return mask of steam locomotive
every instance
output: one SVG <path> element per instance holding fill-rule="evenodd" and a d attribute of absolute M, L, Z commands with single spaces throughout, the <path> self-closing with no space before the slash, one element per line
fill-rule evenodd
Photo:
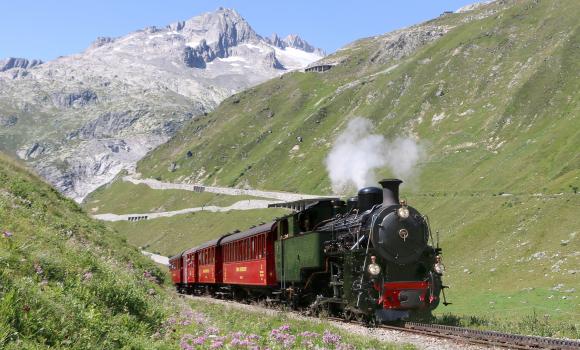
<path fill-rule="evenodd" d="M 293 209 L 291 214 L 242 232 L 236 231 L 187 250 L 170 258 L 170 268 L 173 282 L 179 292 L 193 294 L 207 293 L 218 296 L 239 299 L 261 299 L 288 304 L 295 308 L 304 309 L 313 314 L 327 314 L 371 323 L 394 321 L 428 313 L 439 305 L 442 288 L 443 266 L 441 262 L 441 248 L 433 246 L 433 239 L 427 218 L 399 198 L 399 187 L 402 181 L 397 178 L 380 181 L 382 188 L 370 187 L 361 189 L 356 197 L 343 201 L 338 198 L 321 198 L 274 204 L 270 206 Z"/>

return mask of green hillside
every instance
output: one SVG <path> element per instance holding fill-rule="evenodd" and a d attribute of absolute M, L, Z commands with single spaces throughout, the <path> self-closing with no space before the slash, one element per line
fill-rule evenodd
<path fill-rule="evenodd" d="M 144 184 L 133 184 L 129 182 L 125 182 L 120 179 L 117 179 L 112 182 L 103 186 L 90 194 L 83 202 L 82 206 L 91 214 L 113 213 L 118 214 L 146 213 L 157 212 L 172 211 L 190 208 L 206 206 L 220 206 L 227 207 L 239 201 L 257 199 L 259 198 L 244 195 L 236 196 L 231 196 L 206 192 L 198 193 L 190 191 L 176 190 L 154 190 Z"/>
<path fill-rule="evenodd" d="M 0 155 L 0 228 L 2 232 L 0 239 L 0 348 L 11 349 L 61 347 L 85 349 L 94 348 L 107 349 L 128 347 L 149 349 L 151 336 L 172 311 L 162 285 L 165 275 L 135 249 L 131 248 L 112 231 L 88 218 L 74 202 L 64 198 L 53 189 L 17 164 Z"/>
<path fill-rule="evenodd" d="M 546 319 L 572 320 L 572 324 L 580 322 L 579 240 L 580 222 L 580 199 L 577 192 L 580 187 L 580 78 L 580 23 L 577 19 L 580 2 L 569 1 L 498 1 L 471 12 L 449 14 L 408 29 L 408 35 L 392 43 L 392 34 L 359 40 L 325 60 L 340 63 L 325 73 L 293 72 L 227 99 L 214 112 L 191 123 L 169 142 L 149 154 L 137 167 L 143 176 L 168 181 L 190 180 L 204 183 L 325 194 L 330 192 L 330 183 L 323 162 L 337 136 L 354 116 L 372 119 L 378 133 L 390 138 L 400 135 L 412 136 L 427 146 L 427 158 L 420 164 L 412 186 L 402 190 L 412 204 L 431 217 L 434 229 L 439 230 L 448 268 L 447 282 L 453 287 L 448 293 L 455 303 L 441 312 L 515 319 L 536 314 Z M 413 38 L 426 33 L 446 32 L 439 39 L 413 46 Z M 393 176 L 386 168 L 378 176 Z"/>
<path fill-rule="evenodd" d="M 473 13 L 451 14 L 413 28 L 416 32 L 452 27 L 447 34 L 403 59 L 383 57 L 382 37 L 360 40 L 328 59 L 344 61 L 324 74 L 295 72 L 273 80 L 228 99 L 211 114 L 192 123 L 169 142 L 153 152 L 139 164 L 139 171 L 147 176 L 170 180 L 189 178 L 211 184 L 231 185 L 248 184 L 256 188 L 328 193 L 330 189 L 323 162 L 334 139 L 350 118 L 360 116 L 374 120 L 378 133 L 388 136 L 413 135 L 429 144 L 427 160 L 422 164 L 419 184 L 421 191 L 439 191 L 449 189 L 469 191 L 552 192 L 570 191 L 570 186 L 578 186 L 580 137 L 578 123 L 580 81 L 577 76 L 580 66 L 579 25 L 575 15 L 580 8 L 577 1 L 541 2 L 522 1 L 502 11 L 503 2 L 489 5 Z M 480 20 L 464 21 L 481 13 L 498 9 L 495 14 Z M 167 171 L 171 162 L 177 163 L 177 171 Z M 291 151 L 297 143 L 300 150 Z"/>
<path fill-rule="evenodd" d="M 290 319 L 279 315 L 268 315 L 254 311 L 227 310 L 224 314 L 223 307 L 209 303 L 179 298 L 164 285 L 165 275 L 134 248 L 130 248 L 118 234 L 88 217 L 73 201 L 67 199 L 21 166 L 0 153 L 0 349 L 158 349 L 238 347 L 240 340 L 263 347 L 280 348 L 278 342 L 270 336 L 272 330 L 284 326 L 284 332 L 292 334 L 296 342 L 308 341 L 320 345 L 324 344 L 323 335 L 329 332 L 349 348 L 366 349 L 414 349 L 408 344 L 391 344 L 341 330 L 326 322 Z"/>

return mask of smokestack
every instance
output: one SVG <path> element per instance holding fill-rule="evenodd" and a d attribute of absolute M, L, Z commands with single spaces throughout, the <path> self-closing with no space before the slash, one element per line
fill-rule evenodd
<path fill-rule="evenodd" d="M 399 196 L 399 186 L 403 181 L 399 179 L 385 179 L 379 182 L 383 188 L 383 205 L 388 206 L 393 205 L 397 205 L 400 203 Z"/>

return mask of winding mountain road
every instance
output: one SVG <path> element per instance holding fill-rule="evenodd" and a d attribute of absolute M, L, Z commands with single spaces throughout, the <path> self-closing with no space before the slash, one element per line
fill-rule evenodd
<path fill-rule="evenodd" d="M 246 195 L 257 197 L 273 199 L 280 201 L 294 201 L 304 199 L 320 198 L 326 196 L 292 193 L 288 192 L 266 191 L 247 189 L 241 189 L 226 187 L 205 186 L 200 184 L 193 184 L 173 183 L 163 182 L 153 179 L 140 179 L 132 175 L 124 176 L 122 181 L 130 182 L 134 184 L 144 184 L 153 189 L 158 189 L 162 190 L 173 189 L 192 191 L 197 191 L 197 189 L 202 188 L 204 192 L 216 193 L 235 196 Z"/>
<path fill-rule="evenodd" d="M 197 184 L 188 184 L 163 182 L 153 179 L 141 179 L 134 176 L 136 175 L 128 175 L 123 177 L 123 181 L 130 182 L 134 184 L 144 184 L 155 190 L 168 190 L 175 189 L 196 192 L 200 191 L 234 196 L 240 196 L 244 195 L 262 198 L 264 200 L 241 200 L 227 207 L 209 206 L 195 207 L 172 211 L 143 213 L 117 214 L 109 213 L 93 215 L 93 218 L 105 221 L 126 221 L 133 218 L 146 219 L 151 219 L 167 217 L 201 211 L 220 212 L 225 212 L 233 210 L 242 210 L 261 209 L 268 208 L 269 204 L 295 201 L 303 199 L 307 199 L 320 198 L 329 196 L 322 196 L 284 192 L 254 190 L 250 189 L 240 189 L 225 187 L 206 186 Z"/>

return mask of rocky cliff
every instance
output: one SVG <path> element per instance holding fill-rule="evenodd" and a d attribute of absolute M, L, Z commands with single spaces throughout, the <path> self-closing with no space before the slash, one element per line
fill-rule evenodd
<path fill-rule="evenodd" d="M 107 182 L 122 169 L 130 168 L 150 150 L 169 139 L 187 121 L 211 110 L 221 101 L 234 93 L 291 70 L 298 69 L 322 57 L 322 52 L 294 35 L 282 45 L 275 45 L 255 32 L 247 21 L 234 10 L 220 8 L 216 11 L 171 24 L 163 28 L 149 27 L 117 38 L 99 37 L 84 52 L 47 62 L 12 58 L 0 61 L 0 148 L 27 161 L 46 179 L 68 196 L 80 200 L 97 187 Z"/>

